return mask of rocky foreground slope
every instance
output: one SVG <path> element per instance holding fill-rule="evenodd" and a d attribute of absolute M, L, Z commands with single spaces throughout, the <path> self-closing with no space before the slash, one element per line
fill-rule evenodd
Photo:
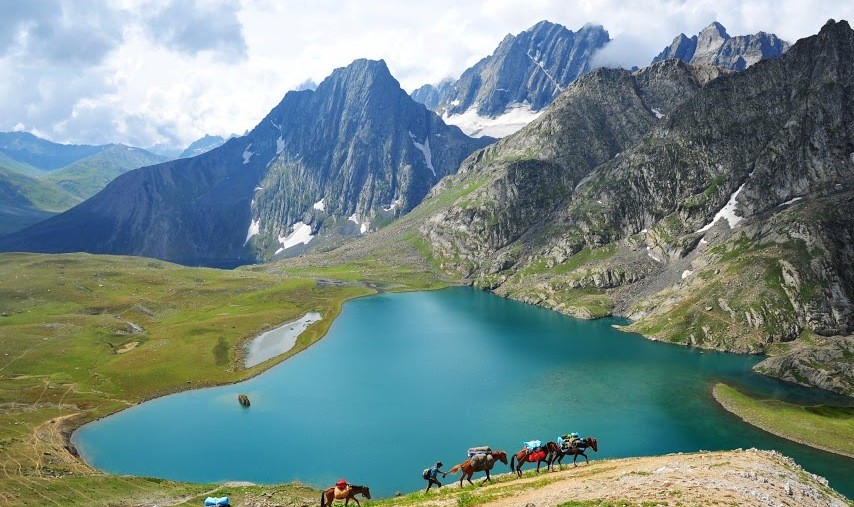
<path fill-rule="evenodd" d="M 461 505 L 480 505 L 496 507 L 546 507 L 572 505 L 667 506 L 693 505 L 712 506 L 755 506 L 842 507 L 848 505 L 848 500 L 828 486 L 826 480 L 805 471 L 792 460 L 775 452 L 751 449 L 725 452 L 713 452 L 593 461 L 589 464 L 554 472 L 528 473 L 522 480 L 508 474 L 493 475 L 493 482 L 480 487 L 459 489 L 452 476 L 440 480 L 446 485 L 438 491 L 435 487 L 428 493 L 412 493 L 398 498 L 374 499 L 371 504 L 379 506 L 406 505 L 412 506 L 453 507 Z M 230 494 L 233 500 L 249 507 L 264 507 L 311 504 L 317 500 L 304 491 L 277 492 L 225 486 L 217 492 Z"/>

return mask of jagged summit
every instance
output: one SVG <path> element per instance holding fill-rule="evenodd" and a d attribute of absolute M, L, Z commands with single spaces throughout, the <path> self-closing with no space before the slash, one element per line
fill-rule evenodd
<path fill-rule="evenodd" d="M 753 35 L 747 35 L 731 37 L 721 23 L 714 21 L 698 34 L 689 38 L 683 33 L 676 37 L 671 44 L 653 59 L 653 63 L 667 59 L 680 59 L 684 61 L 700 65 L 715 65 L 737 70 L 742 70 L 763 59 L 780 57 L 790 45 L 773 34 L 759 32 Z"/>
<path fill-rule="evenodd" d="M 509 34 L 504 37 L 492 55 L 486 57 L 464 72 L 456 83 L 435 86 L 426 85 L 413 92 L 412 96 L 443 116 L 447 122 L 457 125 L 470 135 L 491 135 L 500 137 L 516 131 L 529 122 L 574 80 L 590 70 L 591 57 L 610 40 L 608 33 L 602 26 L 588 23 L 575 32 L 557 23 L 542 21 L 517 35 Z"/>

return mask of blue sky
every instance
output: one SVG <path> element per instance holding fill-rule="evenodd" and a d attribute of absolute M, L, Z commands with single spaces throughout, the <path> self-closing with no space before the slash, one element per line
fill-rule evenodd
<path fill-rule="evenodd" d="M 507 33 L 519 33 L 544 18 L 576 30 L 587 22 L 603 24 L 614 41 L 598 61 L 608 65 L 643 66 L 679 33 L 694 34 L 714 20 L 720 21 L 732 36 L 766 30 L 791 42 L 817 32 L 828 18 L 850 19 L 854 13 L 854 1 L 755 0 L 750 2 L 728 0 L 665 1 L 573 0 L 393 1 L 157 0 L 75 1 L 63 0 L 0 0 L 0 111 L 0 130 L 27 130 L 59 142 L 96 143 L 119 142 L 146 147 L 156 144 L 183 146 L 206 133 L 224 135 L 252 128 L 287 92 L 310 78 L 319 82 L 332 70 L 361 57 L 384 59 L 407 92 L 424 83 L 458 76 L 463 70 L 491 52 Z"/>

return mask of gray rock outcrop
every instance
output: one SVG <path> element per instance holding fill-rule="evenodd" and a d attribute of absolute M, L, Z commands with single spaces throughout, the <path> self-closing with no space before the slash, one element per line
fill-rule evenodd
<path fill-rule="evenodd" d="M 730 37 L 721 23 L 713 22 L 698 34 L 689 38 L 685 34 L 681 34 L 675 38 L 672 43 L 653 59 L 652 63 L 670 59 L 679 59 L 683 61 L 699 65 L 712 65 L 725 67 L 734 70 L 743 70 L 761 60 L 780 57 L 789 47 L 788 43 L 780 39 L 774 34 L 759 32 L 755 34 Z"/>

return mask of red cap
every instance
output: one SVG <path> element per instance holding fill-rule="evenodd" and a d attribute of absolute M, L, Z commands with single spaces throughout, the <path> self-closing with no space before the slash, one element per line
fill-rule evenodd
<path fill-rule="evenodd" d="M 341 478 L 337 481 L 336 485 L 341 486 L 343 486 L 347 484 L 347 482 L 345 479 Z"/>

